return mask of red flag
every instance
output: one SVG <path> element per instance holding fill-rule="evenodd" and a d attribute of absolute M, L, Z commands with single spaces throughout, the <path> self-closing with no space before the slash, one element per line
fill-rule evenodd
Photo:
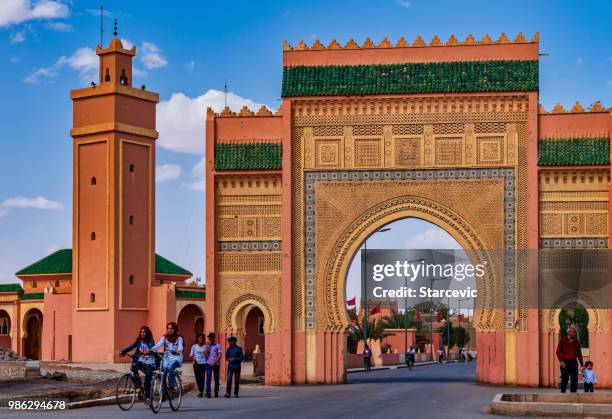
<path fill-rule="evenodd" d="M 381 312 L 380 305 L 380 304 L 376 306 L 371 310 L 370 315 L 372 315 L 377 314 Z"/>
<path fill-rule="evenodd" d="M 356 297 L 352 297 L 354 298 L 347 300 L 347 306 L 352 307 L 350 306 L 355 306 L 356 304 Z"/>

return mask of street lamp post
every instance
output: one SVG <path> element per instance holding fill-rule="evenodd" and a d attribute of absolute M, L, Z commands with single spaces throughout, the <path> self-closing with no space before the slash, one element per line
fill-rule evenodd
<path fill-rule="evenodd" d="M 434 313 L 433 306 L 433 294 L 432 296 L 430 292 L 431 297 L 430 298 L 430 351 L 431 359 L 433 362 L 433 311 Z M 433 282 L 435 281 L 447 279 L 446 277 L 436 278 L 431 277 L 430 280 L 430 290 L 433 290 Z"/>
<path fill-rule="evenodd" d="M 408 279 L 407 275 L 403 275 L 405 276 L 405 304 L 404 315 L 405 349 L 404 354 L 405 358 L 408 350 L 407 346 L 408 344 L 407 330 L 408 326 L 408 319 L 407 315 L 408 311 L 408 295 L 406 291 L 408 287 Z M 412 264 L 412 263 L 424 261 L 425 259 L 421 258 L 421 259 L 406 261 L 406 263 L 408 263 Z"/>
<path fill-rule="evenodd" d="M 363 319 L 364 325 L 364 332 L 363 336 L 364 340 L 364 351 L 367 344 L 368 334 L 368 329 L 367 306 L 367 244 L 367 237 L 364 242 L 364 266 L 362 274 L 362 290 L 364 291 L 363 298 L 363 311 L 364 315 Z M 376 231 L 373 234 L 386 232 L 391 230 L 391 228 L 383 228 Z"/>

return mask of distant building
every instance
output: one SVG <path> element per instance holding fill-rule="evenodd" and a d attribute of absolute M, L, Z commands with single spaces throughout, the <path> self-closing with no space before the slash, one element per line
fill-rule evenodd
<path fill-rule="evenodd" d="M 156 338 L 165 332 L 166 322 L 177 321 L 187 344 L 193 342 L 195 333 L 204 331 L 205 288 L 184 283 L 192 273 L 155 253 L 155 140 L 159 137 L 154 125 L 158 94 L 132 86 L 132 60 L 136 53 L 135 48 L 125 49 L 119 39 L 114 38 L 108 48 L 96 47 L 100 62 L 99 82 L 88 87 L 71 91 L 75 121 L 72 129 L 74 162 L 73 189 L 73 248 L 59 250 L 16 273 L 24 284 L 0 284 L 0 347 L 9 347 L 22 355 L 35 359 L 81 362 L 114 362 L 119 360 L 118 350 L 133 341 L 142 325 L 150 325 Z"/>

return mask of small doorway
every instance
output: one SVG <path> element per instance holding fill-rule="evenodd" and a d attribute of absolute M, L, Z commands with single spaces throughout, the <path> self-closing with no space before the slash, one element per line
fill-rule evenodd
<path fill-rule="evenodd" d="M 24 351 L 24 355 L 29 359 L 40 360 L 41 356 L 42 329 L 43 321 L 43 315 L 41 311 L 37 309 L 32 309 L 26 314 L 25 323 Z"/>

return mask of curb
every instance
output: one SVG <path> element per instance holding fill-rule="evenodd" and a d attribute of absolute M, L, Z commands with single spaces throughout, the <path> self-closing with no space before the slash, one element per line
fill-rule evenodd
<path fill-rule="evenodd" d="M 75 409 L 91 407 L 107 405 L 111 405 L 116 403 L 116 396 L 110 396 L 97 399 L 92 399 L 68 403 L 67 406 L 68 409 Z M 183 395 L 190 393 L 195 387 L 194 383 L 187 383 L 183 385 Z M 134 403 L 141 403 L 142 401 L 138 400 Z M 126 399 L 130 396 L 124 396 Z"/>

